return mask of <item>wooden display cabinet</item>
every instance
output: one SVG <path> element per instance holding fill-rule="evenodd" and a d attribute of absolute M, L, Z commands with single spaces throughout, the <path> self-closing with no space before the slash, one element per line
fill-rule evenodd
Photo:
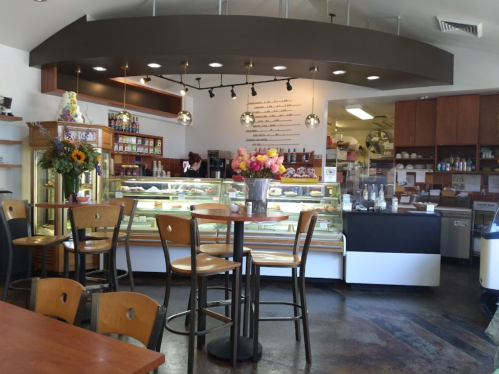
<path fill-rule="evenodd" d="M 480 102 L 480 95 L 465 95 L 467 96 L 443 97 L 437 99 L 436 141 L 437 145 L 475 145 L 478 143 Z"/>
<path fill-rule="evenodd" d="M 396 146 L 433 146 L 435 143 L 436 105 L 436 100 L 425 100 L 423 101 L 413 101 L 397 102 L 395 106 L 395 130 L 394 142 Z"/>
<path fill-rule="evenodd" d="M 499 145 L 499 95 L 480 96 L 479 133 L 478 141 L 480 145 Z"/>

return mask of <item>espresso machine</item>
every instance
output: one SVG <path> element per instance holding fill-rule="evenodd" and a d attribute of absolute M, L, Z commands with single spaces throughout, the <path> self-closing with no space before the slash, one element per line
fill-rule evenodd
<path fill-rule="evenodd" d="M 212 150 L 208 150 L 208 160 L 207 164 L 208 168 L 208 178 L 226 178 L 226 172 L 227 162 L 230 162 L 231 155 L 229 151 Z"/>

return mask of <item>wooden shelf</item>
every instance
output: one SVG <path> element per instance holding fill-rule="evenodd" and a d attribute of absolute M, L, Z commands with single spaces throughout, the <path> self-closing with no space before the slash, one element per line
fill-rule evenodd
<path fill-rule="evenodd" d="M 120 155 L 126 155 L 143 156 L 150 156 L 161 157 L 163 156 L 159 154 L 149 153 L 145 153 L 127 152 L 122 152 L 112 151 L 111 154 Z"/>
<path fill-rule="evenodd" d="M 22 166 L 23 165 L 11 164 L 0 164 L 0 168 L 21 168 Z"/>
<path fill-rule="evenodd" d="M 313 162 L 309 162 L 309 161 L 307 162 L 283 162 L 283 165 L 292 165 L 290 166 L 295 165 L 313 165 Z"/>
<path fill-rule="evenodd" d="M 22 141 L 8 140 L 1 140 L 0 138 L 0 144 L 9 145 L 15 145 L 20 144 L 18 145 L 22 144 Z"/>
<path fill-rule="evenodd" d="M 4 115 L 0 115 L 0 121 L 11 122 L 22 121 L 23 119 L 22 117 L 10 116 Z"/>
<path fill-rule="evenodd" d="M 396 162 L 405 161 L 430 161 L 434 162 L 436 160 L 433 158 L 396 158 L 394 159 Z"/>
<path fill-rule="evenodd" d="M 499 158 L 481 158 L 478 160 L 483 161 L 488 161 L 490 160 L 495 161 L 499 161 Z"/>
<path fill-rule="evenodd" d="M 112 130 L 114 134 L 130 136 L 134 136 L 138 137 L 147 138 L 159 139 L 163 140 L 163 137 L 161 136 L 150 135 L 141 133 L 136 133 L 121 131 L 116 130 Z"/>

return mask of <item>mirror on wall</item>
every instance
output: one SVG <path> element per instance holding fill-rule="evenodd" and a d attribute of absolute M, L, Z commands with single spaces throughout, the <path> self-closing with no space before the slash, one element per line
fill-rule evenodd
<path fill-rule="evenodd" d="M 383 131 L 372 131 L 367 135 L 366 140 L 366 146 L 369 151 L 374 154 L 381 154 L 385 143 L 389 143 L 389 139 L 387 134 Z"/>

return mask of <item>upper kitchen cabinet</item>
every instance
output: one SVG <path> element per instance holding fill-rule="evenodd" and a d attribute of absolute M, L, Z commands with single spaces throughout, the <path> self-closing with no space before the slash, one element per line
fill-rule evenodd
<path fill-rule="evenodd" d="M 489 95 L 487 96 L 481 96 L 480 100 L 479 129 L 479 145 L 499 145 L 499 95 Z"/>
<path fill-rule="evenodd" d="M 396 146 L 435 146 L 436 106 L 437 108 L 436 100 L 426 100 L 424 101 L 413 101 L 397 102 L 395 108 L 395 138 L 394 142 Z"/>
<path fill-rule="evenodd" d="M 478 140 L 479 117 L 480 107 L 480 97 L 477 95 L 468 95 L 464 96 L 448 97 L 437 98 L 436 144 L 440 145 L 454 145 L 477 144 Z"/>

